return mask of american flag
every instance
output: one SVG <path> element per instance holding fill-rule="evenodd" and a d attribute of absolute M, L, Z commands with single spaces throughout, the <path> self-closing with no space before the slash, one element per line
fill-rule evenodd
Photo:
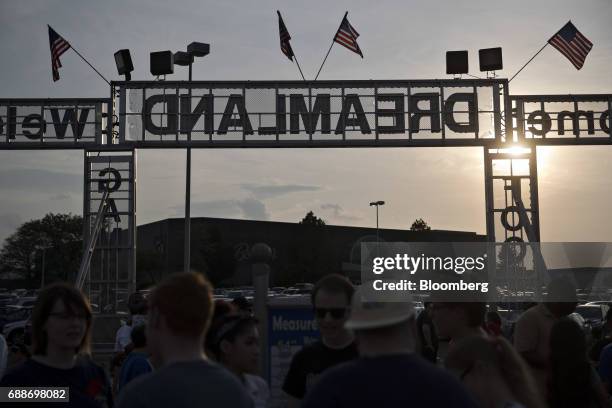
<path fill-rule="evenodd" d="M 294 54 L 289 41 L 290 41 L 291 37 L 285 25 L 280 13 L 277 9 L 277 13 L 279 18 L 279 24 L 280 46 L 281 50 L 292 62 Z"/>
<path fill-rule="evenodd" d="M 592 48 L 593 44 L 584 36 L 580 33 L 574 25 L 570 21 L 552 37 L 547 42 L 561 52 L 578 70 L 582 68 L 586 57 Z"/>
<path fill-rule="evenodd" d="M 50 48 L 51 54 L 52 66 L 53 80 L 56 81 L 60 79 L 58 69 L 62 66 L 59 57 L 71 47 L 69 43 L 49 26 L 48 25 L 49 33 Z"/>
<path fill-rule="evenodd" d="M 356 40 L 359 35 L 353 27 L 349 23 L 346 15 L 345 15 L 339 28 L 335 36 L 334 41 L 342 45 L 352 51 L 358 54 L 363 58 L 363 55 L 358 45 Z"/>

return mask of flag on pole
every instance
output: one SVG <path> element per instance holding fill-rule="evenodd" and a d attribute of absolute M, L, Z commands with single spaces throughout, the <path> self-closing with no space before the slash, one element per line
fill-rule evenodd
<path fill-rule="evenodd" d="M 277 9 L 277 13 L 279 18 L 279 24 L 280 46 L 281 50 L 292 62 L 293 60 L 294 54 L 291 46 L 289 40 L 290 42 L 291 37 L 285 25 L 280 13 Z"/>
<path fill-rule="evenodd" d="M 363 58 L 363 55 L 358 45 L 356 40 L 359 35 L 356 30 L 352 27 L 348 21 L 346 14 L 334 38 L 334 41 L 342 45 L 348 49 L 358 54 Z"/>
<path fill-rule="evenodd" d="M 50 48 L 51 54 L 52 68 L 53 80 L 56 81 L 60 79 L 59 74 L 59 67 L 61 67 L 60 56 L 69 49 L 71 48 L 70 44 L 62 37 L 49 26 L 48 25 L 49 33 Z"/>
<path fill-rule="evenodd" d="M 585 62 L 585 58 L 592 48 L 593 44 L 584 36 L 580 33 L 574 25 L 570 21 L 552 37 L 547 42 L 560 51 L 579 71 Z"/>

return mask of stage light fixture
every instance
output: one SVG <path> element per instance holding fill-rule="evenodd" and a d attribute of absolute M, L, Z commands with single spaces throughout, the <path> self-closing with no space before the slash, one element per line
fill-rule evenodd
<path fill-rule="evenodd" d="M 178 52 L 175 52 L 173 57 L 174 63 L 175 65 L 188 66 L 192 63 L 193 63 L 193 57 L 190 53 L 181 51 L 176 51 Z"/>
<path fill-rule="evenodd" d="M 195 57 L 202 57 L 208 55 L 210 52 L 210 45 L 207 43 L 193 42 L 188 45 L 187 50 L 188 53 Z"/>
<path fill-rule="evenodd" d="M 468 51 L 446 51 L 446 74 L 468 74 Z"/>
<path fill-rule="evenodd" d="M 479 49 L 479 57 L 480 71 L 494 71 L 503 69 L 502 52 L 502 47 L 494 47 L 496 48 Z"/>
<path fill-rule="evenodd" d="M 117 51 L 114 55 L 118 73 L 120 75 L 125 75 L 126 82 L 131 80 L 131 73 L 134 69 L 133 64 L 131 58 L 129 49 L 124 49 Z"/>
<path fill-rule="evenodd" d="M 174 65 L 173 55 L 171 51 L 160 51 L 156 52 L 150 52 L 150 71 L 152 75 L 156 76 L 172 74 L 173 73 Z"/>

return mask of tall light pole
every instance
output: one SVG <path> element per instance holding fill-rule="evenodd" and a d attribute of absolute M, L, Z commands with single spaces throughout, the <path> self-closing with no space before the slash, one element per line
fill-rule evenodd
<path fill-rule="evenodd" d="M 369 206 L 375 206 L 376 208 L 376 228 L 377 244 L 379 241 L 379 206 L 381 206 L 385 204 L 385 201 L 377 201 L 373 202 L 370 202 Z"/>
<path fill-rule="evenodd" d="M 185 201 L 185 219 L 184 258 L 184 272 L 190 272 L 190 241 L 191 236 L 190 231 L 190 205 L 191 183 L 191 147 L 188 146 L 186 160 L 186 178 Z M 209 54 L 210 46 L 205 43 L 193 42 L 187 46 L 187 52 L 178 52 L 174 54 L 174 64 L 179 65 L 188 65 L 189 69 L 188 73 L 189 89 L 189 106 L 191 106 L 191 92 L 192 70 L 192 65 L 195 57 L 202 57 Z M 191 142 L 191 132 L 189 129 L 188 134 L 188 142 Z"/>

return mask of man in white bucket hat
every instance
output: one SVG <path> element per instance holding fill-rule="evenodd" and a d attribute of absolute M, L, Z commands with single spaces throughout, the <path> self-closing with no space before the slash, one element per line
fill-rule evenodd
<path fill-rule="evenodd" d="M 461 385 L 455 378 L 423 359 L 415 353 L 416 345 L 415 311 L 412 302 L 374 302 L 366 301 L 361 287 L 354 295 L 351 307 L 351 315 L 344 326 L 355 332 L 361 358 L 334 367 L 324 374 L 304 400 L 303 408 L 354 407 L 397 407 L 401 406 L 434 408 L 439 407 L 472 407 L 476 405 Z"/>

